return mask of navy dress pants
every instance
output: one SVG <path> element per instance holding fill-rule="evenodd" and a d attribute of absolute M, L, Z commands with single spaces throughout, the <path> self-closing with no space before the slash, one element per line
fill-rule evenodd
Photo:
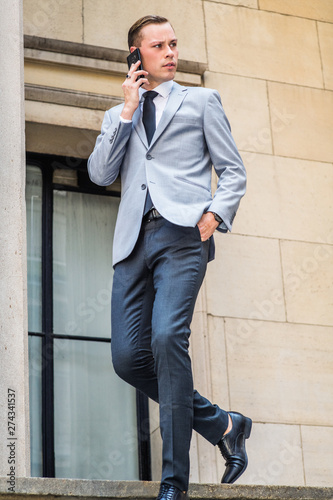
<path fill-rule="evenodd" d="M 160 427 L 163 444 L 162 482 L 173 485 L 183 491 L 187 491 L 189 478 L 189 452 L 192 430 L 196 430 L 215 446 L 228 426 L 228 414 L 194 390 L 190 357 L 188 352 L 191 322 L 196 299 L 205 274 L 208 259 L 209 241 L 202 242 L 198 228 L 176 226 L 162 218 L 143 223 L 136 246 L 129 257 L 115 266 L 112 295 L 112 333 L 111 346 L 114 369 L 120 377 L 158 403 L 160 408 Z"/>

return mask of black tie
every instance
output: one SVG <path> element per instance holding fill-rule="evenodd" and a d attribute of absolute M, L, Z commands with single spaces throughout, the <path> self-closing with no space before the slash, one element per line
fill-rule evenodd
<path fill-rule="evenodd" d="M 146 133 L 148 142 L 149 146 L 153 136 L 156 128 L 156 113 L 155 106 L 153 100 L 158 94 L 158 92 L 152 91 L 148 91 L 143 94 L 144 99 L 143 110 L 143 114 L 142 118 Z"/>
<path fill-rule="evenodd" d="M 156 128 L 156 113 L 155 106 L 152 100 L 159 94 L 155 91 L 148 91 L 143 94 L 143 96 L 145 99 L 143 105 L 143 114 L 142 119 L 145 129 L 148 142 L 148 145 L 150 145 L 153 136 Z M 148 190 L 147 189 L 146 203 L 145 201 L 144 214 L 146 214 L 153 206 L 153 204 Z"/>

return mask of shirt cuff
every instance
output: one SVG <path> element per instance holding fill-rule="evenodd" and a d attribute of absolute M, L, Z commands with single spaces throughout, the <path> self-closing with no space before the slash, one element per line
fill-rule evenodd
<path fill-rule="evenodd" d="M 119 117 L 121 122 L 126 123 L 130 123 L 133 121 L 131 120 L 125 119 L 120 115 Z"/>

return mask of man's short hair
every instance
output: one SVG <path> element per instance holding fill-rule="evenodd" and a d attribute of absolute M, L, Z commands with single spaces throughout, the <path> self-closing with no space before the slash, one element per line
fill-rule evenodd
<path fill-rule="evenodd" d="M 134 23 L 129 30 L 128 35 L 128 42 L 129 50 L 131 46 L 140 47 L 142 39 L 141 30 L 146 26 L 150 24 L 161 24 L 168 23 L 170 24 L 169 20 L 163 17 L 155 15 L 148 15 L 141 18 Z"/>

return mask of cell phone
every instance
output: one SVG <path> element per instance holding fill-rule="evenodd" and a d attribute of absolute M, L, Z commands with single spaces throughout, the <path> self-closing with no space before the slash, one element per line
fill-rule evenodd
<path fill-rule="evenodd" d="M 127 58 L 128 68 L 130 69 L 132 64 L 135 64 L 139 59 L 141 62 L 141 58 L 140 51 L 137 47 L 133 52 L 128 55 Z M 142 64 L 141 63 L 137 69 L 138 70 L 143 70 Z M 144 75 L 140 75 L 137 79 L 137 80 L 140 78 L 144 78 Z"/>

